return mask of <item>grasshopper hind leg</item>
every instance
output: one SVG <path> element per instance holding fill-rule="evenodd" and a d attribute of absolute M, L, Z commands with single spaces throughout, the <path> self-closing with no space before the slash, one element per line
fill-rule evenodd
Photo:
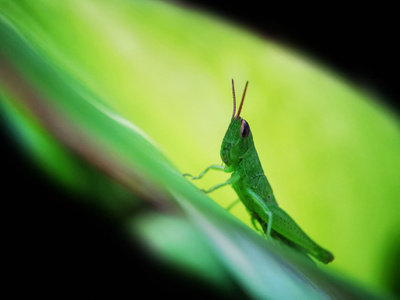
<path fill-rule="evenodd" d="M 272 232 L 275 231 L 271 229 L 271 233 L 269 236 L 268 232 L 268 228 L 269 230 L 268 224 L 255 213 L 253 214 L 251 214 L 251 221 L 253 226 L 256 230 L 260 232 L 270 241 L 274 241 L 274 239 L 272 235 Z"/>
<path fill-rule="evenodd" d="M 314 265 L 315 263 L 308 255 L 307 251 L 303 248 L 292 241 L 288 239 L 276 231 L 274 230 L 272 230 L 271 235 L 272 237 L 275 241 L 279 241 L 282 245 L 287 246 L 288 249 L 293 250 L 291 249 L 297 250 L 296 253 L 301 255 L 303 257 L 308 261 L 312 262 Z"/>
<path fill-rule="evenodd" d="M 305 259 L 315 264 L 315 263 L 308 255 L 306 250 L 292 241 L 282 235 L 273 229 L 271 231 L 271 239 L 269 239 L 273 242 L 279 243 L 283 246 L 287 246 L 290 249 L 294 249 L 298 251 L 295 253 L 300 253 Z M 257 216 L 252 216 L 251 220 L 254 227 L 255 228 L 259 231 L 261 231 L 265 236 L 268 229 L 268 224 L 261 219 Z M 259 226 L 257 226 L 256 222 L 257 224 L 258 222 Z M 261 225 L 262 228 L 259 227 Z"/>
<path fill-rule="evenodd" d="M 263 221 L 258 218 L 258 216 L 254 215 L 251 216 L 251 221 L 254 228 L 258 231 L 264 234 L 265 236 L 266 232 L 262 223 L 262 222 L 264 223 Z M 261 229 L 260 227 L 261 225 Z"/>

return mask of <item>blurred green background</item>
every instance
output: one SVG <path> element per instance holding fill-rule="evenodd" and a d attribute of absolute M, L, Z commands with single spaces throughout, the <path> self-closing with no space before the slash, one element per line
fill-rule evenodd
<path fill-rule="evenodd" d="M 235 79 L 237 96 L 241 94 L 246 80 L 250 82 L 242 114 L 250 125 L 264 170 L 273 188 L 278 202 L 314 240 L 334 253 L 335 261 L 326 267 L 350 279 L 380 291 L 388 292 L 391 288 L 388 282 L 395 256 L 399 254 L 400 228 L 400 137 L 398 117 L 369 95 L 356 89 L 336 74 L 293 50 L 274 43 L 236 25 L 202 12 L 159 1 L 9 1 L 1 0 L 0 5 L 1 20 L 14 27 L 31 48 L 62 72 L 66 78 L 72 78 L 102 99 L 101 103 L 92 102 L 106 112 L 108 107 L 117 112 L 110 117 L 118 122 L 127 124 L 149 138 L 181 173 L 199 174 L 207 165 L 220 163 L 219 148 L 232 114 L 231 78 Z M 39 149 L 35 156 L 41 158 L 49 173 L 76 187 L 82 182 L 77 179 L 75 168 L 69 174 L 64 170 L 57 170 L 57 164 L 63 157 L 53 158 Z M 237 198 L 232 189 L 228 187 L 209 195 L 219 204 L 225 207 Z M 228 179 L 228 174 L 211 174 L 195 184 L 203 189 Z M 240 203 L 230 212 L 250 226 L 250 218 Z M 6 85 L 2 82 L 3 109 L 13 101 Z M 40 87 L 39 80 L 31 77 L 31 83 Z"/>

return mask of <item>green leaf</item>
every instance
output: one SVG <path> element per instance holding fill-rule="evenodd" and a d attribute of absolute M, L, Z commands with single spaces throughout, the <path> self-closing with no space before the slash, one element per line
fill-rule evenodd
<path fill-rule="evenodd" d="M 370 292 L 330 273 L 332 269 L 381 291 L 389 290 L 381 279 L 387 270 L 385 258 L 391 250 L 391 243 L 398 235 L 399 221 L 400 136 L 397 119 L 368 96 L 349 86 L 335 75 L 292 51 L 263 40 L 234 26 L 200 13 L 185 10 L 167 3 L 148 1 L 70 1 L 56 4 L 52 1 L 0 1 L 0 70 L 3 110 L 16 130 L 21 133 L 26 147 L 33 149 L 41 162 L 50 166 L 49 172 L 70 186 L 79 186 L 79 177 L 60 171 L 66 168 L 82 174 L 75 166 L 77 157 L 98 171 L 81 171 L 95 178 L 107 175 L 102 193 L 86 186 L 87 191 L 104 195 L 103 207 L 125 223 L 129 234 L 137 235 L 171 264 L 180 266 L 229 291 L 237 284 L 252 298 L 272 298 L 371 297 Z M 246 103 L 242 114 L 250 123 L 260 158 L 280 204 L 316 241 L 334 252 L 336 259 L 328 268 L 320 269 L 287 250 L 269 244 L 248 227 L 249 219 L 246 211 L 239 205 L 233 209 L 233 216 L 218 205 L 226 206 L 236 197 L 231 189 L 214 193 L 215 203 L 180 175 L 186 172 L 197 173 L 210 164 L 219 162 L 219 146 L 232 112 L 230 82 L 232 76 L 238 84 L 250 81 Z M 154 214 L 133 217 L 123 209 L 143 200 L 153 206 Z M 222 176 L 214 175 L 198 184 L 208 187 L 223 180 Z M 187 255 L 191 245 L 198 245 L 204 264 L 200 264 L 196 256 Z M 135 194 L 135 199 L 127 199 L 128 190 Z M 188 230 L 177 233 L 182 225 Z"/>

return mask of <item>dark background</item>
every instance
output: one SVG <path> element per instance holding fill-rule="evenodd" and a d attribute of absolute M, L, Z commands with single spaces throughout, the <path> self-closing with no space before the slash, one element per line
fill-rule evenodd
<path fill-rule="evenodd" d="M 346 3 L 326 2 L 311 5 L 301 4 L 293 4 L 285 1 L 275 2 L 269 2 L 251 0 L 234 2 L 218 1 L 182 0 L 176 2 L 190 7 L 208 11 L 238 23 L 266 37 L 299 50 L 315 58 L 338 73 L 343 75 L 350 79 L 357 85 L 375 93 L 392 109 L 399 113 L 399 61 L 398 54 L 400 49 L 397 43 L 399 35 L 399 23 L 396 8 L 392 6 L 374 2 L 356 5 L 350 1 Z"/>
<path fill-rule="evenodd" d="M 33 163 L 18 151 L 4 127 L 4 122 L 0 119 L 2 152 L 3 190 L 0 205 L 2 258 L 1 267 L 11 283 L 15 283 L 33 293 L 50 293 L 48 286 L 58 289 L 59 293 L 83 288 L 87 292 L 102 293 L 103 289 L 115 288 L 116 293 L 126 292 L 136 296 L 140 290 L 147 296 L 153 296 L 159 292 L 165 296 L 184 296 L 188 286 L 190 294 L 222 296 L 200 285 L 192 287 L 182 276 L 172 276 L 169 271 L 158 267 L 147 258 L 140 247 L 133 248 L 117 232 L 118 224 L 70 199 L 72 195 L 67 191 L 59 189 L 40 174 Z M 220 1 L 181 1 L 176 3 L 192 8 L 205 10 L 240 24 L 266 37 L 296 48 L 314 57 L 337 72 L 351 79 L 355 84 L 369 89 L 382 96 L 380 100 L 398 115 L 399 111 L 398 62 L 397 55 L 399 48 L 396 44 L 397 31 L 394 7 L 365 5 L 352 8 L 331 3 L 325 3 L 321 6 L 293 6 L 287 3 L 278 4 L 259 1 L 232 2 Z M 145 283 L 152 283 L 147 289 Z M 134 280 L 133 274 L 140 276 Z M 22 289 L 13 290 L 19 293 Z"/>

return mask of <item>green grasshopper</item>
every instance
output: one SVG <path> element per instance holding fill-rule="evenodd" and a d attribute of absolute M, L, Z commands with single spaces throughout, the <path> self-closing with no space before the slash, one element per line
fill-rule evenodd
<path fill-rule="evenodd" d="M 236 99 L 233 78 L 232 81 L 233 103 L 233 112 L 232 119 L 224 138 L 221 146 L 220 155 L 225 166 L 221 165 L 212 165 L 208 167 L 197 177 L 192 177 L 192 179 L 201 179 L 208 170 L 217 170 L 229 173 L 233 172 L 231 176 L 225 183 L 219 184 L 209 189 L 206 194 L 226 185 L 231 185 L 251 215 L 253 226 L 257 229 L 255 221 L 256 219 L 261 226 L 264 233 L 270 241 L 271 237 L 304 253 L 309 254 L 325 264 L 330 262 L 335 258 L 332 254 L 315 243 L 295 222 L 287 213 L 278 206 L 270 185 L 265 175 L 255 148 L 251 131 L 248 123 L 240 116 L 248 84 L 247 80 L 240 105 L 236 117 Z"/>

